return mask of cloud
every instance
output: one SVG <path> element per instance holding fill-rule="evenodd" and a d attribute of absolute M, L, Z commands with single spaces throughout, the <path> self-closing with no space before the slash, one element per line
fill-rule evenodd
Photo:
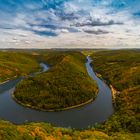
<path fill-rule="evenodd" d="M 77 23 L 76 25 L 77 27 L 84 26 L 105 26 L 118 24 L 119 25 L 123 24 L 123 22 L 116 22 L 112 20 L 106 21 L 102 21 L 99 19 L 94 19 L 93 21 L 91 20 L 86 21 L 82 23 Z"/>
<path fill-rule="evenodd" d="M 16 1 L 2 0 L 0 2 L 0 38 L 1 36 L 0 42 L 6 42 L 7 36 L 12 39 L 14 35 L 17 38 L 10 42 L 7 41 L 12 46 L 16 42 L 20 46 L 30 44 L 35 45 L 34 42 L 40 46 L 40 42 L 42 42 L 41 46 L 46 46 L 46 44 L 53 46 L 57 45 L 57 43 L 60 43 L 59 47 L 63 45 L 65 46 L 70 44 L 75 46 L 78 45 L 84 46 L 86 41 L 92 46 L 96 45 L 97 46 L 106 46 L 106 40 L 110 40 L 111 36 L 115 40 L 112 42 L 112 46 L 117 44 L 121 45 L 136 44 L 140 44 L 138 40 L 135 39 L 139 37 L 138 31 L 140 28 L 140 18 L 139 14 L 140 2 L 139 0 L 130 1 L 132 0 L 29 0 L 20 0 Z M 56 41 L 62 38 L 65 40 L 63 41 Z M 35 40 L 35 42 L 30 41 L 32 35 L 32 40 Z M 92 41 L 93 45 L 90 43 L 87 41 Z M 127 39 L 132 40 L 127 42 Z M 20 35 L 26 33 L 26 35 Z M 66 40 L 70 38 L 70 41 Z M 92 40 L 95 40 L 94 44 Z M 80 41 L 84 44 L 79 43 Z M 99 38 L 102 36 L 104 38 Z"/>
<path fill-rule="evenodd" d="M 91 34 L 99 35 L 102 34 L 108 34 L 110 32 L 103 30 L 99 29 L 97 30 L 84 30 L 84 32 Z"/>

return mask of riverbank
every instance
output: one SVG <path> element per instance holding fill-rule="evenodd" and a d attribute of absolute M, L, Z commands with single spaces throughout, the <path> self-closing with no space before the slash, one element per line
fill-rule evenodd
<path fill-rule="evenodd" d="M 119 92 L 120 91 L 118 91 L 110 84 L 109 86 L 111 90 L 112 96 L 112 101 L 115 108 L 116 106 L 116 97 Z"/>
<path fill-rule="evenodd" d="M 40 109 L 38 110 L 57 111 L 66 110 L 78 107 L 87 104 L 96 98 L 97 90 L 98 89 L 96 84 L 95 81 L 90 78 L 85 67 L 85 57 L 82 53 L 78 52 L 69 52 L 65 53 L 66 52 L 62 53 L 50 54 L 49 59 L 47 62 L 53 64 L 48 72 L 45 72 L 41 74 L 33 76 L 32 78 L 28 78 L 19 83 L 16 87 L 15 92 L 14 90 L 14 95 L 16 99 L 24 104 L 24 106 L 27 106 L 31 108 Z"/>
<path fill-rule="evenodd" d="M 33 56 L 31 52 L 18 51 L 20 52 L 10 50 L 5 52 L 1 51 L 0 52 L 0 82 L 1 82 L 0 84 L 3 84 L 9 80 L 15 78 L 15 77 L 19 77 L 22 76 L 27 75 L 34 72 L 34 71 L 38 71 L 39 69 L 38 61 L 37 57 Z"/>
<path fill-rule="evenodd" d="M 8 79 L 2 82 L 0 82 L 0 85 L 4 84 L 10 81 L 10 80 L 14 80 L 13 79 L 17 78 L 17 76 L 13 76 L 12 78 L 8 78 Z"/>
<path fill-rule="evenodd" d="M 76 86 L 76 95 L 79 90 L 81 86 L 81 82 L 85 76 L 85 78 L 89 78 L 83 81 L 82 91 L 79 92 L 79 96 L 82 96 L 85 100 L 78 100 L 82 102 L 79 105 L 78 103 L 74 105 L 73 104 L 66 108 L 60 107 L 62 108 L 57 108 L 58 110 L 54 108 L 51 109 L 50 112 L 46 112 L 46 109 L 42 111 L 39 109 L 31 109 L 33 104 L 32 104 L 25 102 L 30 107 L 25 107 L 25 105 L 15 101 L 14 96 L 10 94 L 15 91 L 13 89 L 5 91 L 0 97 L 0 118 L 3 118 L 15 124 L 21 124 L 29 122 L 50 122 L 50 123 L 60 127 L 68 127 L 80 129 L 85 129 L 89 127 L 89 126 L 93 126 L 97 123 L 101 123 L 105 121 L 113 112 L 112 101 L 109 87 L 106 85 L 105 87 L 103 81 L 96 77 L 94 72 L 91 66 L 90 65 L 90 61 L 86 61 L 86 66 L 85 63 L 85 56 L 84 56 L 82 61 L 78 62 L 77 61 L 75 66 L 76 70 L 73 72 L 76 72 L 76 74 L 72 75 L 72 71 L 68 71 L 67 73 L 63 74 L 65 79 L 72 78 L 69 80 L 76 81 L 76 79 L 79 83 L 75 82 L 70 82 L 70 84 L 68 82 L 68 87 L 69 87 L 71 83 L 73 83 L 75 88 L 75 84 Z M 53 65 L 50 66 L 52 66 L 49 71 L 38 75 L 35 79 L 37 82 L 34 87 L 36 87 L 36 91 L 41 91 L 37 88 L 37 84 L 42 86 L 44 82 L 44 79 L 48 78 L 48 73 L 52 72 L 57 73 L 54 69 Z M 90 94 L 90 95 L 94 94 L 88 99 L 85 95 L 85 89 L 90 89 L 94 87 L 92 83 L 95 83 L 96 80 L 96 90 Z M 25 81 L 26 82 L 29 78 L 28 87 L 25 88 L 28 88 L 32 90 L 30 91 L 34 91 L 29 85 L 35 77 L 31 77 L 26 79 L 25 79 L 21 82 Z M 66 58 L 62 61 L 61 59 L 61 62 L 71 62 L 75 64 L 75 61 L 79 58 L 77 58 L 78 53 L 73 56 L 76 57 L 74 62 L 70 61 Z M 63 70 L 65 72 L 64 68 L 66 68 L 70 65 L 65 66 L 61 64 L 62 71 L 59 67 L 60 72 L 61 72 L 58 76 L 63 73 Z M 27 93 L 27 101 L 30 94 L 31 93 L 23 91 L 25 92 L 22 93 Z M 35 94 L 36 96 L 33 101 L 34 101 L 38 100 L 38 94 Z M 44 92 L 48 92 L 47 88 L 44 88 L 42 96 L 43 94 L 44 96 Z M 55 89 L 55 84 L 52 84 L 52 85 L 51 89 Z M 60 80 L 58 85 L 62 86 L 63 84 Z M 46 95 L 41 101 L 44 101 L 47 97 Z M 37 78 L 41 76 L 42 76 L 43 74 L 43 79 Z M 63 78 L 64 77 L 60 78 L 56 78 L 64 81 Z M 51 75 L 49 81 L 53 80 L 52 77 Z M 14 87 L 16 86 L 16 82 L 13 86 Z M 88 79 L 91 81 L 91 83 L 89 83 Z M 67 96 L 66 92 L 65 94 L 65 98 Z M 5 105 L 5 102 L 9 103 Z M 58 93 L 61 95 L 61 92 Z M 70 91 L 70 95 L 72 95 L 71 93 Z M 74 98 L 75 100 L 75 96 L 73 96 Z M 11 113 L 11 109 L 13 113 Z M 9 84 L 12 84 L 12 80 L 11 83 Z M 59 88 L 62 89 L 63 91 L 63 88 Z M 55 65 L 57 65 L 56 62 Z M 46 105 L 48 105 L 47 102 Z M 58 103 L 55 104 L 58 105 Z M 80 57 L 81 59 L 81 54 Z M 59 59 L 54 59 L 57 60 Z M 78 70 L 77 68 L 78 65 Z M 80 75 L 77 74 L 79 73 Z M 53 76 L 54 78 L 54 73 Z M 89 91 L 91 90 L 86 90 Z M 21 100 L 22 102 L 22 97 Z M 62 111 L 59 110 L 61 109 Z"/>
<path fill-rule="evenodd" d="M 112 98 L 114 103 L 113 104 L 115 108 L 115 112 L 104 124 L 99 127 L 109 132 L 120 131 L 139 132 L 140 132 L 139 114 L 140 98 L 139 94 L 140 88 L 140 76 L 139 78 L 140 72 L 140 62 L 139 64 L 140 52 L 137 50 L 109 50 L 105 51 L 95 52 L 91 57 L 95 60 L 93 65 L 96 72 L 100 73 L 104 79 L 107 79 L 107 83 L 109 84 L 112 91 Z"/>
<path fill-rule="evenodd" d="M 62 108 L 58 109 L 51 109 L 49 110 L 48 108 L 48 110 L 36 107 L 37 106 L 32 106 L 28 104 L 25 104 L 20 101 L 17 99 L 16 98 L 13 92 L 12 94 L 12 98 L 19 104 L 25 107 L 33 109 L 40 111 L 47 112 L 53 112 L 64 111 L 76 108 L 84 106 L 89 104 L 95 100 L 93 98 L 83 103 L 76 105 L 64 108 L 60 109 Z"/>
<path fill-rule="evenodd" d="M 112 101 L 114 107 L 116 107 L 116 99 L 117 93 L 120 93 L 112 86 L 114 85 L 109 84 L 111 85 L 108 84 L 106 80 L 103 79 L 102 75 L 96 72 L 95 71 L 96 76 L 106 83 L 110 88 L 111 89 Z"/>

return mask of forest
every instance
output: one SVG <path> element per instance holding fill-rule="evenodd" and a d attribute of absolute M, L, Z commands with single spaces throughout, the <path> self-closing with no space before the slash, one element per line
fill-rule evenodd
<path fill-rule="evenodd" d="M 111 50 L 108 51 L 97 51 L 92 54 L 93 61 L 92 65 L 94 69 L 97 73 L 101 75 L 100 78 L 104 79 L 108 84 L 109 85 L 111 84 L 117 91 L 116 95 L 115 104 L 115 113 L 102 125 L 97 126 L 106 132 L 113 132 L 126 131 L 134 133 L 139 132 L 140 132 L 140 51 L 138 50 L 117 50 L 109 51 Z"/>
<path fill-rule="evenodd" d="M 29 52 L 25 51 L 27 52 L 21 51 L 20 52 L 14 51 L 0 51 L 0 82 L 4 82 L 5 81 L 16 77 L 29 75 L 29 74 L 40 70 L 40 67 L 36 57 L 35 57 L 33 53 Z"/>
<path fill-rule="evenodd" d="M 30 107 L 34 106 L 38 109 L 49 110 L 59 110 L 85 102 L 90 99 L 95 99 L 98 91 L 96 84 L 88 75 L 85 68 L 86 55 L 91 55 L 93 61 L 91 65 L 98 76 L 108 84 L 113 86 L 116 91 L 115 97 L 116 96 L 114 105 L 115 111 L 113 115 L 108 118 L 104 123 L 95 125 L 83 130 L 79 130 L 70 128 L 64 128 L 56 127 L 50 124 L 41 122 L 39 123 L 31 122 L 33 123 L 25 123 L 20 125 L 16 125 L 6 121 L 0 120 L 0 140 L 63 140 L 133 140 L 140 140 L 140 68 L 140 50 L 107 50 L 77 51 L 56 51 L 51 51 L 5 51 L 0 51 L 0 82 L 3 82 L 14 77 L 27 76 L 22 82 L 17 85 L 16 90 L 14 94 L 17 100 L 26 106 L 30 105 Z M 43 62 L 49 65 L 49 70 L 34 77 L 29 77 L 28 74 L 40 71 L 39 62 Z"/>
<path fill-rule="evenodd" d="M 140 136 L 138 133 L 136 134 L 124 132 L 115 132 L 110 135 L 107 134 L 101 131 L 98 131 L 93 128 L 91 129 L 81 130 L 77 130 L 69 128 L 65 128 L 55 127 L 50 124 L 46 123 L 28 123 L 21 125 L 15 125 L 10 123 L 6 121 L 0 121 L 0 140 L 139 140 Z"/>
<path fill-rule="evenodd" d="M 14 97 L 17 101 L 26 106 L 38 109 L 50 111 L 53 110 L 62 110 L 64 109 L 78 106 L 79 104 L 83 104 L 94 99 L 95 99 L 98 90 L 96 84 L 89 76 L 86 70 L 85 65 L 86 59 L 84 55 L 82 53 L 78 52 L 54 52 L 56 53 L 43 54 L 47 56 L 42 56 L 42 60 L 44 57 L 47 64 L 49 64 L 50 68 L 48 71 L 35 76 L 36 77 L 31 77 L 24 80 L 16 86 L 16 89 L 14 93 Z"/>

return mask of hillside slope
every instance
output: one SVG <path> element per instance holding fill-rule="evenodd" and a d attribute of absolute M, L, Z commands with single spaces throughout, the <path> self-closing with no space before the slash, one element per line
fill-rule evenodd
<path fill-rule="evenodd" d="M 40 67 L 38 61 L 37 63 L 37 59 L 32 55 L 32 53 L 23 52 L 9 51 L 4 52 L 0 51 L 0 82 L 3 82 L 12 78 L 20 76 L 24 76 L 34 72 L 37 71 L 39 71 Z"/>
<path fill-rule="evenodd" d="M 107 83 L 113 85 L 113 86 L 118 92 L 115 93 L 115 107 L 116 111 L 110 119 L 103 125 L 101 125 L 102 130 L 104 130 L 108 132 L 112 132 L 127 131 L 135 133 L 136 132 L 140 132 L 140 51 L 138 50 L 117 50 L 115 51 L 104 51 L 96 52 L 92 55 L 93 61 L 92 65 L 97 73 L 101 74 L 102 76 L 101 78 L 105 79 Z"/>
<path fill-rule="evenodd" d="M 121 133 L 114 133 L 111 135 L 110 136 L 100 131 L 92 130 L 93 129 L 85 130 L 76 130 L 65 128 L 54 127 L 49 124 L 45 123 L 32 123 L 21 125 L 15 125 L 8 122 L 2 121 L 0 121 L 0 140 L 139 140 L 140 134 Z"/>
<path fill-rule="evenodd" d="M 79 52 L 54 52 L 56 53 L 49 54 L 46 59 L 47 63 L 50 65 L 50 69 L 46 72 L 41 74 L 34 77 L 32 77 L 22 81 L 20 84 L 18 84 L 14 93 L 15 98 L 21 103 L 26 106 L 38 109 L 50 111 L 55 110 L 60 110 L 67 109 L 73 107 L 75 107 L 80 104 L 83 104 L 94 99 L 95 99 L 97 92 L 97 88 L 95 83 L 89 76 L 86 70 L 85 65 L 85 56 L 83 55 Z"/>

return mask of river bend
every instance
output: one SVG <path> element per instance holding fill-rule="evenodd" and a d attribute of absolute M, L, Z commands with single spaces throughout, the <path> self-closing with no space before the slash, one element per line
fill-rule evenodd
<path fill-rule="evenodd" d="M 98 86 L 99 90 L 98 94 L 95 100 L 92 102 L 88 104 L 81 107 L 59 112 L 45 112 L 27 108 L 16 103 L 12 98 L 12 93 L 16 84 L 20 82 L 22 78 L 19 78 L 12 80 L 0 85 L 0 119 L 6 120 L 16 124 L 21 124 L 25 122 L 48 122 L 60 127 L 68 127 L 75 128 L 79 129 L 86 128 L 89 126 L 95 125 L 96 123 L 100 123 L 105 121 L 114 111 L 112 103 L 112 98 L 111 91 L 107 84 L 106 84 L 100 79 L 96 76 L 91 66 L 90 65 L 92 61 L 90 57 L 87 57 L 86 68 L 89 75 L 93 80 L 95 80 Z M 42 63 L 41 65 L 43 68 L 43 72 L 47 71 L 48 69 L 47 65 L 46 65 Z"/>

